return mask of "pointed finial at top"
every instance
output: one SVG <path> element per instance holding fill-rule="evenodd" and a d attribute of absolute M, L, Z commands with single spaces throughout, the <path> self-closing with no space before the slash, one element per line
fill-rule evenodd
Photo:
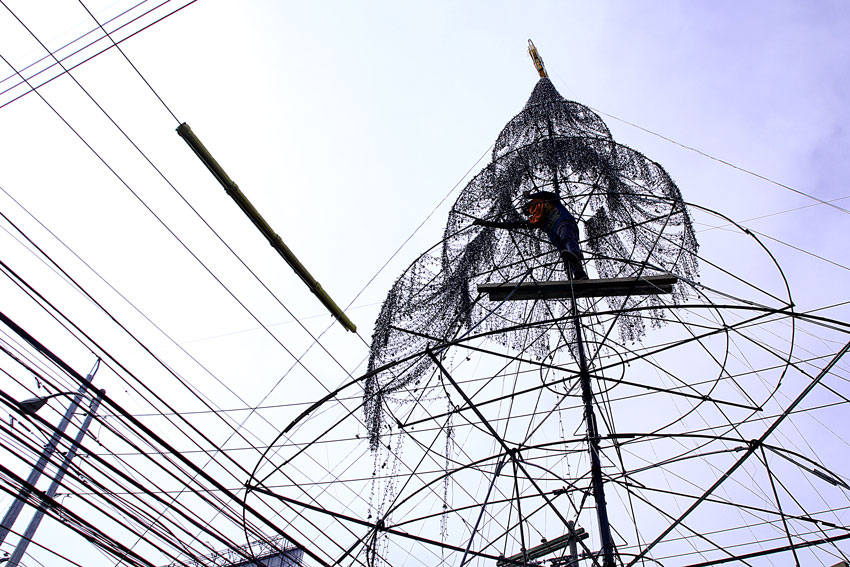
<path fill-rule="evenodd" d="M 544 66 L 543 61 L 538 52 L 531 39 L 528 39 L 528 51 L 541 78 L 548 78 L 548 75 L 546 71 Z"/>

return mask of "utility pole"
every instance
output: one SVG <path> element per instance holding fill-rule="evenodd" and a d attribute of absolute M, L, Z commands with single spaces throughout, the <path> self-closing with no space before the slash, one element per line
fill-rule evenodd
<path fill-rule="evenodd" d="M 570 552 L 568 558 L 569 558 L 568 567 L 574 567 L 578 564 L 577 537 L 572 537 L 569 542 L 569 548 Z M 574 533 L 576 531 L 574 528 L 575 524 L 572 520 L 568 521 L 568 526 L 570 533 Z M 578 528 L 583 531 L 583 528 Z"/>
<path fill-rule="evenodd" d="M 3 543 L 31 493 L 29 486 L 35 486 L 49 461 L 73 416 L 96 372 L 100 362 L 99 359 L 86 378 L 86 382 L 81 385 L 67 409 L 61 421 L 49 439 L 27 479 L 27 485 L 23 487 L 0 523 L 0 544 Z"/>
<path fill-rule="evenodd" d="M 54 499 L 63 478 L 84 437 L 106 391 L 101 388 L 96 398 L 92 399 L 87 415 L 75 438 L 73 443 L 65 455 L 56 475 L 46 493 L 48 499 Z M 8 567 L 17 567 L 25 553 L 28 545 L 37 530 L 44 515 L 44 507 L 40 505 L 8 561 Z"/>

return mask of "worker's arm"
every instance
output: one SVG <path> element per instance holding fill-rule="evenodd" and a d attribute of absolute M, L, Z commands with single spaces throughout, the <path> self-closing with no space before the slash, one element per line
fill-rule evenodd
<path fill-rule="evenodd" d="M 527 220 L 519 221 L 494 221 L 483 219 L 475 219 L 472 224 L 475 225 L 493 228 L 513 229 L 526 228 L 531 228 L 530 224 Z"/>

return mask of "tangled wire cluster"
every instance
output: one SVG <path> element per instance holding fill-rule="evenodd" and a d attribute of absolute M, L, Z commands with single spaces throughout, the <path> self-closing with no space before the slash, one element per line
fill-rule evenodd
<path fill-rule="evenodd" d="M 372 449 L 377 447 L 383 430 L 383 401 L 433 370 L 433 359 L 425 354 L 471 331 L 498 331 L 491 336 L 501 344 L 539 359 L 549 355 L 548 329 L 533 323 L 568 315 L 571 303 L 550 301 L 489 303 L 477 291 L 478 284 L 566 280 L 560 257 L 540 230 L 507 230 L 473 225 L 473 220 L 522 221 L 523 192 L 554 191 L 583 226 L 585 236 L 581 243 L 587 260 L 599 278 L 634 277 L 670 273 L 681 279 L 671 301 L 680 302 L 685 294 L 684 282 L 697 280 L 697 243 L 688 211 L 677 186 L 661 166 L 635 151 L 614 141 L 602 118 L 581 104 L 563 99 L 547 78 L 541 78 L 523 110 L 508 123 L 496 140 L 491 163 L 462 190 L 450 213 L 441 244 L 419 257 L 394 283 L 382 307 L 372 338 L 368 377 L 364 387 L 364 410 Z M 646 323 L 661 326 L 660 299 L 656 296 L 607 298 L 611 309 L 621 312 L 617 324 L 622 341 L 636 341 L 645 335 Z"/>

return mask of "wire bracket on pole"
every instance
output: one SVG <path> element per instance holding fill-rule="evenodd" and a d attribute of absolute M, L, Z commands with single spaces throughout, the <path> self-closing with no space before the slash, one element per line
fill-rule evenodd
<path fill-rule="evenodd" d="M 193 132 L 187 123 L 181 123 L 176 132 L 181 136 L 218 181 L 227 193 L 237 204 L 266 238 L 272 246 L 303 281 L 311 291 L 343 326 L 347 331 L 356 332 L 356 327 L 297 258 L 283 241 L 279 235 L 275 233 L 267 222 L 254 207 L 232 179 L 227 174 Z"/>

